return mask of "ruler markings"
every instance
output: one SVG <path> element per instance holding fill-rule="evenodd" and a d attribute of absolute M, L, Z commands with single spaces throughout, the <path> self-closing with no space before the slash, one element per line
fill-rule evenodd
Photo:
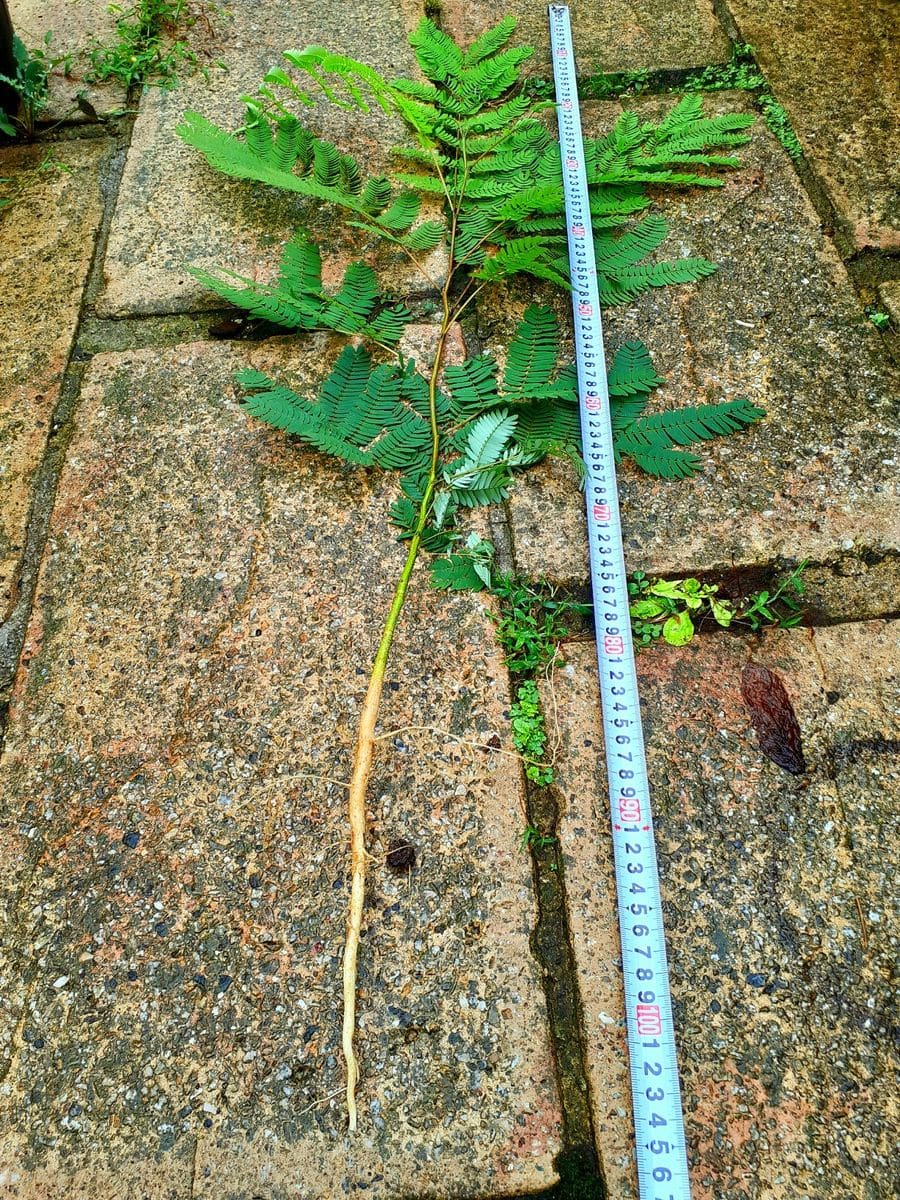
<path fill-rule="evenodd" d="M 637 1172 L 641 1200 L 691 1200 L 657 862 L 629 612 L 629 602 L 620 519 L 599 298 L 569 12 L 566 6 L 550 5 L 549 15 L 566 214 L 584 460 L 587 468 L 586 501 L 602 717 L 609 791 L 626 1009 L 627 1035 L 635 1127 Z"/>

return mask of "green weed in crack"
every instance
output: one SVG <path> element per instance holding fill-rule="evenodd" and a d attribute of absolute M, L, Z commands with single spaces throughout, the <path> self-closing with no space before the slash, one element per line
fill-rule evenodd
<path fill-rule="evenodd" d="M 137 84 L 152 84 L 167 88 L 177 85 L 180 72 L 193 73 L 204 68 L 197 53 L 185 39 L 183 33 L 201 20 L 209 22 L 209 12 L 217 10 L 216 6 L 204 3 L 193 3 L 189 0 L 139 0 L 130 6 L 111 5 L 109 10 L 116 15 L 116 40 L 109 45 L 96 41 L 91 52 L 91 70 L 88 79 L 98 82 L 114 80 L 127 87 Z M 224 64 L 217 62 L 216 66 L 224 69 Z"/>
<path fill-rule="evenodd" d="M 360 469 L 395 470 L 400 492 L 388 515 L 407 549 L 377 650 L 359 723 L 349 797 L 351 892 L 343 966 L 344 1032 L 349 1126 L 355 1128 L 358 1067 L 354 1046 L 356 979 L 366 866 L 365 802 L 386 663 L 419 553 L 456 553 L 459 520 L 466 510 L 504 500 L 519 473 L 549 454 L 580 455 L 574 367 L 562 358 L 559 330 L 551 311 L 533 304 L 526 310 L 501 364 L 489 353 L 444 367 L 444 353 L 453 327 L 482 293 L 498 293 L 518 274 L 569 291 L 561 165 L 557 146 L 540 117 L 548 105 L 527 93 L 520 72 L 532 50 L 508 45 L 516 21 L 508 17 L 463 49 L 425 18 L 410 38 L 422 77 L 388 80 L 366 65 L 317 47 L 287 52 L 248 103 L 236 133 L 189 111 L 178 131 L 218 171 L 333 207 L 349 227 L 369 235 L 374 257 L 382 247 L 407 257 L 439 296 L 433 357 L 420 365 L 397 349 L 412 315 L 406 305 L 386 299 L 370 262 L 351 263 L 336 290 L 323 287 L 319 251 L 302 229 L 285 246 L 278 277 L 268 286 L 221 271 L 197 274 L 208 287 L 239 306 L 291 330 L 329 329 L 351 339 L 314 396 L 301 396 L 257 371 L 240 373 L 247 412 Z M 689 96 L 656 124 L 625 113 L 604 136 L 588 139 L 585 147 L 601 296 L 606 305 L 626 303 L 650 288 L 700 279 L 715 268 L 701 258 L 652 259 L 668 231 L 647 190 L 720 186 L 719 172 L 738 166 L 733 150 L 746 142 L 746 115 L 704 116 L 699 97 Z M 617 453 L 653 474 L 677 478 L 700 470 L 701 460 L 684 446 L 744 428 L 764 415 L 745 400 L 646 415 L 650 395 L 659 382 L 644 346 L 631 342 L 616 355 L 609 375 L 617 429 Z M 392 151 L 401 166 L 391 176 L 365 177 L 354 157 L 305 127 L 296 114 L 324 97 L 350 114 L 376 106 L 402 119 L 409 137 Z M 429 256 L 440 247 L 447 257 L 442 283 L 437 287 L 428 270 Z M 434 213 L 422 218 L 422 200 L 431 201 Z"/>

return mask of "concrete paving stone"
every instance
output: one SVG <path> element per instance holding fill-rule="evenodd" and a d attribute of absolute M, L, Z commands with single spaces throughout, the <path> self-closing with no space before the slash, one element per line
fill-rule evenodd
<path fill-rule="evenodd" d="M 881 303 L 890 316 L 896 330 L 900 330 L 900 280 L 889 280 L 879 285 L 878 291 Z"/>
<path fill-rule="evenodd" d="M 744 40 L 753 44 L 765 74 L 779 100 L 785 106 L 814 171 L 821 178 L 855 247 L 900 248 L 900 193 L 898 189 L 896 145 L 900 134 L 900 90 L 895 59 L 898 32 L 897 7 L 891 0 L 836 0 L 809 9 L 798 0 L 727 0 Z"/>
<path fill-rule="evenodd" d="M 885 1200 L 896 1193 L 896 1146 L 900 1116 L 894 1085 L 898 1063 L 892 1030 L 892 981 L 900 927 L 893 888 L 900 856 L 893 813 L 899 796 L 898 623 L 870 622 L 824 629 L 775 632 L 762 637 L 704 636 L 681 650 L 663 646 L 637 656 L 654 807 L 693 1189 L 696 1200 L 832 1200 Z M 566 664 L 541 686 L 545 711 L 554 714 L 559 742 L 557 778 L 562 814 L 558 832 L 565 863 L 565 886 L 582 998 L 595 1128 L 611 1195 L 623 1200 L 638 1196 L 627 1131 L 631 1117 L 611 850 L 594 646 L 583 642 L 566 647 Z M 761 755 L 740 694 L 741 670 L 751 660 L 781 675 L 799 718 L 808 771 L 792 777 Z"/>
<path fill-rule="evenodd" d="M 8 6 L 15 31 L 29 49 L 45 49 L 48 56 L 72 55 L 71 66 L 66 75 L 62 66 L 51 72 L 49 102 L 41 117 L 41 121 L 82 120 L 87 119 L 77 106 L 77 96 L 82 94 L 100 116 L 126 108 L 126 89 L 117 82 L 92 83 L 85 79 L 91 68 L 90 55 L 95 44 L 112 45 L 116 40 L 115 28 L 116 16 L 107 0 L 8 0 Z M 44 38 L 49 31 L 52 35 L 49 48 L 44 46 Z"/>
<path fill-rule="evenodd" d="M 336 346 L 321 339 L 230 347 L 203 343 L 96 356 L 89 369 L 53 519 L 0 764 L 4 896 L 0 1195 L 32 1200 L 128 1200 L 139 1197 L 338 1197 L 357 1187 L 374 1196 L 516 1196 L 552 1185 L 561 1123 L 538 969 L 528 947 L 534 912 L 529 860 L 516 848 L 524 817 L 516 758 L 479 749 L 497 734 L 507 743 L 508 680 L 479 598 L 415 589 L 390 661 L 370 803 L 370 877 L 360 968 L 361 1130 L 352 1140 L 344 1129 L 339 996 L 347 885 L 344 783 L 369 664 L 403 554 L 384 518 L 394 482 L 324 461 L 247 418 L 235 403 L 234 368 L 250 364 L 306 384 L 320 377 Z M 415 847 L 414 869 L 394 875 L 384 856 L 397 840 Z"/>
<path fill-rule="evenodd" d="M 102 212 L 100 174 L 110 151 L 109 143 L 95 140 L 57 144 L 52 150 L 56 167 L 37 170 L 47 152 L 43 147 L 7 148 L 0 153 L 0 175 L 15 180 L 28 173 L 27 185 L 0 222 L 0 275 L 4 300 L 0 315 L 0 340 L 4 348 L 0 366 L 0 624 L 6 618 L 15 599 L 16 580 L 32 496 L 34 478 L 44 450 L 73 339 Z"/>
<path fill-rule="evenodd" d="M 785 153 L 759 122 L 739 170 L 729 175 L 723 188 L 667 196 L 659 206 L 673 227 L 660 256 L 704 255 L 720 267 L 714 275 L 693 285 L 660 289 L 606 315 L 608 353 L 632 337 L 645 341 L 666 384 L 654 394 L 653 405 L 671 407 L 746 397 L 767 411 L 768 417 L 750 430 L 698 446 L 704 473 L 684 481 L 654 481 L 626 462 L 619 471 L 626 556 L 630 569 L 667 575 L 725 570 L 779 560 L 843 561 L 854 588 L 825 576 L 811 591 L 811 605 L 836 617 L 881 615 L 886 596 L 898 595 L 895 556 L 898 545 L 896 375 L 879 336 L 864 315 L 830 242 L 825 237 Z M 517 485 L 510 502 L 517 565 L 524 573 L 572 582 L 587 578 L 587 557 L 582 496 L 572 469 L 558 461 L 528 473 Z M 479 313 L 479 332 L 488 347 L 501 347 L 531 296 L 523 289 L 505 308 L 493 301 Z M 615 105 L 585 106 L 587 130 L 598 134 L 615 120 Z M 638 114 L 657 114 L 675 101 L 651 100 L 634 104 Z M 707 101 L 707 111 L 744 104 L 740 96 Z M 570 327 L 565 296 L 546 292 Z"/>
<path fill-rule="evenodd" d="M 231 180 L 209 168 L 200 154 L 182 143 L 173 132 L 189 108 L 229 128 L 237 128 L 243 117 L 240 95 L 254 93 L 266 70 L 282 63 L 281 52 L 314 44 L 358 58 L 389 76 L 414 73 L 416 66 L 406 39 L 422 15 L 413 0 L 392 0 L 387 6 L 372 0 L 359 0 L 351 6 L 336 0 L 314 6 L 260 5 L 253 0 L 229 4 L 230 20 L 218 22 L 218 53 L 229 71 L 186 79 L 177 90 L 146 92 L 134 130 L 105 261 L 105 287 L 97 303 L 100 315 L 160 313 L 221 306 L 222 302 L 185 271 L 190 264 L 210 271 L 222 266 L 248 277 L 267 280 L 274 274 L 282 246 L 300 224 L 309 226 L 334 260 L 322 270 L 327 282 L 338 279 L 346 262 L 362 253 L 367 243 L 364 234 L 345 229 L 328 208 L 247 182 Z M 307 116 L 309 127 L 353 153 L 366 171 L 383 174 L 387 167 L 387 151 L 405 136 L 401 124 L 376 110 L 364 115 L 324 103 Z M 403 290 L 412 281 L 406 258 L 392 253 L 379 260 L 385 284 Z"/>
<path fill-rule="evenodd" d="M 659 0 L 637 0 L 636 4 L 621 0 L 607 0 L 602 4 L 574 5 L 571 12 L 574 47 L 579 74 L 630 70 L 692 67 L 729 59 L 729 42 L 715 14 L 712 0 L 678 0 L 674 4 Z M 441 27 L 461 44 L 468 44 L 508 13 L 519 21 L 511 44 L 532 45 L 537 52 L 525 69 L 534 74 L 552 77 L 547 6 L 516 0 L 500 9 L 485 0 L 441 0 Z"/>

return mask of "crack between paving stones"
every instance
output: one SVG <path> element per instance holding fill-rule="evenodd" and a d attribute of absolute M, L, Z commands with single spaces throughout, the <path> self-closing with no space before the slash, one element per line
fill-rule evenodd
<path fill-rule="evenodd" d="M 555 1162 L 561 1181 L 542 1195 L 559 1200 L 569 1196 L 593 1200 L 605 1200 L 607 1192 L 593 1121 L 582 1010 L 566 903 L 565 880 L 561 849 L 557 839 L 550 848 L 530 849 L 537 919 L 529 939 L 530 949 L 540 969 L 563 1123 L 563 1149 Z M 533 787 L 520 766 L 528 823 L 555 837 L 559 809 L 551 789 Z M 508 503 L 489 508 L 489 530 L 495 546 L 495 564 L 503 573 L 515 572 L 515 548 Z M 468 353 L 475 354 L 483 349 L 478 330 L 479 305 L 464 324 L 463 339 Z M 510 703 L 517 681 L 510 671 Z"/>
<path fill-rule="evenodd" d="M 537 788 L 521 773 L 526 800 L 526 814 L 529 824 L 556 839 L 550 847 L 530 849 L 537 919 L 529 940 L 531 951 L 540 968 L 563 1122 L 563 1150 L 555 1162 L 562 1182 L 544 1195 L 558 1197 L 577 1195 L 603 1200 L 607 1193 L 593 1122 L 590 1086 L 587 1073 L 583 1015 L 568 918 L 563 857 L 557 836 L 558 806 L 553 788 Z M 507 505 L 492 508 L 489 518 L 491 534 L 496 547 L 495 562 L 502 572 L 515 571 L 513 535 Z M 511 700 L 516 678 L 510 673 Z"/>
<path fill-rule="evenodd" d="M 14 598 L 0 625 L 0 756 L 3 751 L 10 693 L 19 668 L 21 653 L 32 612 L 33 602 L 45 550 L 59 482 L 74 431 L 74 424 L 86 368 L 78 349 L 82 328 L 99 289 L 112 220 L 121 185 L 136 114 L 110 139 L 112 150 L 109 160 L 102 169 L 99 184 L 103 202 L 103 208 L 85 281 L 67 360 L 61 376 L 59 398 L 50 419 L 47 438 L 32 486 L 32 499 L 13 589 Z"/>

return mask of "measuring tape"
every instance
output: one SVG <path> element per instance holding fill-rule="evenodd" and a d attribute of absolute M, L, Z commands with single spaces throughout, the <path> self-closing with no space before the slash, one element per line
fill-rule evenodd
<path fill-rule="evenodd" d="M 658 872 L 629 611 L 629 600 L 620 520 L 602 328 L 572 40 L 568 6 L 550 5 L 549 17 L 567 226 L 583 451 L 587 470 L 586 497 L 592 587 L 621 942 L 640 1200 L 691 1200 Z"/>

